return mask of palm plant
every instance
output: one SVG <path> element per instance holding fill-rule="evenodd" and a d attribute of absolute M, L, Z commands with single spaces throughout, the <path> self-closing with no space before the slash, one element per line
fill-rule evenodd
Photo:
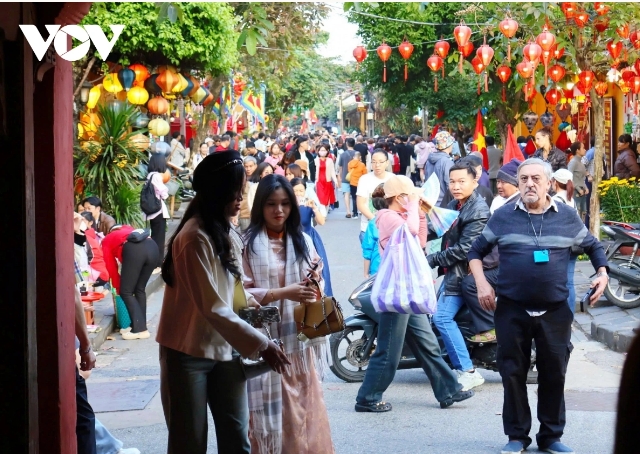
<path fill-rule="evenodd" d="M 100 123 L 97 127 L 94 141 L 86 142 L 83 146 L 75 148 L 76 177 L 83 180 L 85 196 L 92 195 L 100 198 L 106 211 L 112 213 L 118 223 L 140 226 L 142 222 L 139 207 L 139 198 L 140 186 L 136 181 L 140 176 L 138 165 L 140 160 L 146 160 L 146 156 L 139 151 L 131 140 L 132 135 L 146 130 L 131 131 L 131 125 L 137 113 L 137 109 L 127 103 L 113 102 L 107 105 L 99 105 L 97 110 Z"/>

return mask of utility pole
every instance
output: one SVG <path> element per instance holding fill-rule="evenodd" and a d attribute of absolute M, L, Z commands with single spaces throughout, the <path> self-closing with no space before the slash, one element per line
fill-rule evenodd
<path fill-rule="evenodd" d="M 344 128 L 343 109 L 343 96 L 342 91 L 339 95 L 339 110 L 340 128 L 339 133 L 343 135 Z"/>

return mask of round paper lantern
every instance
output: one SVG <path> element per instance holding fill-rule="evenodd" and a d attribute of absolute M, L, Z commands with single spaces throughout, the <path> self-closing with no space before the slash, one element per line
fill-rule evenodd
<path fill-rule="evenodd" d="M 476 56 L 483 62 L 484 67 L 488 67 L 494 55 L 494 51 L 491 47 L 486 44 L 486 37 L 485 42 L 478 48 L 476 52 Z"/>
<path fill-rule="evenodd" d="M 578 11 L 573 17 L 574 20 L 577 26 L 580 28 L 584 27 L 588 22 L 589 20 L 589 14 L 585 11 Z"/>
<path fill-rule="evenodd" d="M 474 49 L 474 47 L 473 43 L 469 41 L 464 46 L 460 47 L 459 46 L 459 50 L 463 56 L 463 57 L 467 58 L 466 57 L 470 56 Z"/>
<path fill-rule="evenodd" d="M 596 82 L 594 87 L 597 94 L 601 98 L 605 96 L 608 90 L 608 83 L 605 81 L 599 81 L 597 82 Z"/>
<path fill-rule="evenodd" d="M 603 33 L 608 27 L 609 23 L 609 18 L 605 17 L 599 17 L 594 22 L 594 26 L 599 33 Z"/>
<path fill-rule="evenodd" d="M 574 2 L 562 2 L 561 4 L 561 8 L 566 18 L 567 22 L 568 23 L 570 19 L 572 19 L 577 12 L 577 4 Z"/>
<path fill-rule="evenodd" d="M 525 97 L 525 101 L 530 102 L 531 102 L 537 93 L 537 91 L 533 82 L 534 81 L 529 81 L 523 86 L 523 90 Z"/>
<path fill-rule="evenodd" d="M 528 60 L 526 60 L 526 59 L 516 65 L 516 69 L 517 71 L 523 79 L 529 79 L 533 74 L 533 68 L 531 64 Z"/>
<path fill-rule="evenodd" d="M 555 106 L 559 101 L 561 96 L 560 97 L 560 92 L 556 89 L 551 89 L 546 92 L 545 97 L 546 100 L 548 104 Z"/>
<path fill-rule="evenodd" d="M 471 63 L 473 67 L 474 73 L 475 71 L 479 76 L 485 68 L 485 66 L 481 59 L 477 56 L 472 59 Z"/>
<path fill-rule="evenodd" d="M 437 72 L 441 68 L 443 67 L 443 58 L 440 56 L 435 54 L 427 59 L 427 65 L 433 72 Z M 434 74 L 434 91 L 438 91 L 437 79 L 437 75 Z"/>
<path fill-rule="evenodd" d="M 200 87 L 200 83 L 197 78 L 192 75 L 189 75 L 189 78 L 193 84 L 193 88 L 188 92 L 188 96 L 191 97 L 193 96 Z"/>
<path fill-rule="evenodd" d="M 408 77 L 408 73 L 407 62 L 411 55 L 414 49 L 413 45 L 405 39 L 400 45 L 398 49 L 402 57 L 405 61 L 404 70 L 404 79 L 406 83 Z"/>
<path fill-rule="evenodd" d="M 185 76 L 186 82 L 187 80 L 187 85 L 180 93 L 180 95 L 184 98 L 186 98 L 193 88 L 194 84 L 190 76 Z"/>
<path fill-rule="evenodd" d="M 130 103 L 136 105 L 144 105 L 149 99 L 149 93 L 144 88 L 138 87 L 132 87 L 127 94 L 127 98 Z"/>
<path fill-rule="evenodd" d="M 640 32 L 638 29 L 630 34 L 629 40 L 634 46 L 635 48 L 636 43 L 640 42 Z"/>
<path fill-rule="evenodd" d="M 596 13 L 597 14 L 601 16 L 605 15 L 609 12 L 610 8 L 610 7 L 601 2 L 595 2 L 594 5 L 594 9 Z"/>
<path fill-rule="evenodd" d="M 123 90 L 123 88 L 118 79 L 116 74 L 110 73 L 105 76 L 103 80 L 103 86 L 105 90 L 111 93 L 115 94 Z"/>
<path fill-rule="evenodd" d="M 627 39 L 630 35 L 630 31 L 629 26 L 628 24 L 624 24 L 616 29 L 617 34 L 623 39 Z"/>
<path fill-rule="evenodd" d="M 443 59 L 446 58 L 450 49 L 450 44 L 445 40 L 440 40 L 435 43 L 434 49 L 435 53 Z"/>
<path fill-rule="evenodd" d="M 377 49 L 377 53 L 379 57 L 383 62 L 383 82 L 386 82 L 386 63 L 387 61 L 390 57 L 392 50 L 390 46 L 388 46 L 384 41 Z"/>
<path fill-rule="evenodd" d="M 461 21 L 459 26 L 455 27 L 454 32 L 454 37 L 457 43 L 459 50 L 461 54 L 459 64 L 459 70 L 462 74 L 463 68 L 463 61 L 465 57 L 463 50 L 468 43 L 470 43 L 470 39 L 472 32 L 471 28 L 465 25 L 464 21 Z"/>
<path fill-rule="evenodd" d="M 140 133 L 131 135 L 130 140 L 136 148 L 140 151 L 146 151 L 150 144 L 150 139 L 147 135 Z"/>
<path fill-rule="evenodd" d="M 192 101 L 196 103 L 196 104 L 200 104 L 208 95 L 208 91 L 205 87 L 200 86 L 196 92 L 192 95 L 191 96 Z"/>
<path fill-rule="evenodd" d="M 212 93 L 207 89 L 205 89 L 207 93 L 207 95 L 202 102 L 203 107 L 204 106 L 207 106 L 212 100 L 213 102 L 214 97 L 213 93 Z"/>
<path fill-rule="evenodd" d="M 129 69 L 133 70 L 135 74 L 135 81 L 138 82 L 142 82 L 142 83 L 150 76 L 148 68 L 141 64 L 137 63 L 129 66 Z"/>
<path fill-rule="evenodd" d="M 159 74 L 153 74 L 145 80 L 143 85 L 146 90 L 150 93 L 156 94 L 160 94 L 163 90 L 158 86 L 156 82 L 158 75 Z"/>
<path fill-rule="evenodd" d="M 168 134 L 170 130 L 170 126 L 168 122 L 160 118 L 155 119 L 151 120 L 148 126 L 149 131 L 154 135 L 160 137 L 164 136 Z"/>
<path fill-rule="evenodd" d="M 541 47 L 543 51 L 551 51 L 554 45 L 556 40 L 554 35 L 548 31 L 547 26 L 544 26 L 542 32 L 538 35 L 536 39 L 536 43 Z"/>
<path fill-rule="evenodd" d="M 519 26 L 518 22 L 507 16 L 506 18 L 502 20 L 499 24 L 499 30 L 508 40 L 514 36 L 517 31 Z M 511 49 L 510 45 L 510 41 L 508 41 L 507 56 L 507 60 L 510 61 L 510 53 Z"/>
<path fill-rule="evenodd" d="M 563 48 L 559 48 L 557 44 L 553 47 L 552 53 L 554 58 L 557 60 L 563 56 L 565 51 L 565 49 Z"/>
<path fill-rule="evenodd" d="M 148 101 L 147 108 L 150 113 L 154 115 L 162 115 L 168 112 L 169 108 L 169 104 L 167 100 L 160 96 L 156 96 Z"/>
<path fill-rule="evenodd" d="M 621 78 L 626 82 L 627 82 L 636 75 L 634 70 L 632 69 L 634 68 L 627 67 L 629 68 L 624 68 L 621 72 Z"/>
<path fill-rule="evenodd" d="M 625 94 L 629 93 L 631 89 L 630 89 L 630 84 L 622 79 L 620 79 L 617 83 L 617 84 L 621 91 Z"/>
<path fill-rule="evenodd" d="M 359 68 L 359 64 L 363 62 L 367 56 L 367 52 L 365 48 L 365 47 L 360 45 L 356 47 L 353 51 L 353 57 L 356 59 L 357 63 L 357 68 Z"/>
<path fill-rule="evenodd" d="M 181 93 L 188 85 L 187 79 L 181 74 L 179 72 L 177 75 L 179 81 L 178 82 L 172 89 L 173 94 L 174 93 Z"/>
<path fill-rule="evenodd" d="M 606 46 L 609 52 L 612 58 L 612 59 L 616 60 L 619 57 L 623 47 L 622 43 L 619 41 L 609 40 Z"/>
<path fill-rule="evenodd" d="M 634 67 L 636 74 L 640 75 L 640 58 L 639 58 L 635 61 L 634 66 Z"/>
<path fill-rule="evenodd" d="M 593 83 L 595 79 L 595 75 L 592 71 L 588 70 L 584 70 L 586 71 L 581 71 L 578 75 L 579 80 L 583 85 L 585 90 L 580 90 L 585 94 L 587 94 L 591 89 Z"/>
<path fill-rule="evenodd" d="M 523 55 L 531 62 L 535 65 L 537 65 L 542 54 L 542 48 L 538 44 L 533 42 L 529 42 L 523 49 Z"/>
<path fill-rule="evenodd" d="M 138 128 L 138 129 L 147 127 L 149 122 L 150 122 L 150 118 L 145 114 L 141 112 L 140 112 L 132 119 L 132 123 L 133 127 Z"/>
<path fill-rule="evenodd" d="M 135 82 L 135 76 L 136 76 L 134 71 L 128 68 L 122 68 L 117 74 L 118 80 L 126 92 L 130 89 L 133 85 L 134 80 Z"/>
<path fill-rule="evenodd" d="M 634 76 L 630 81 L 629 85 L 632 92 L 636 95 L 640 93 L 640 76 Z"/>
<path fill-rule="evenodd" d="M 172 65 L 159 65 L 157 69 L 157 73 L 159 74 L 165 71 L 168 71 L 174 74 L 178 74 L 176 73 L 178 72 L 176 67 Z"/>
<path fill-rule="evenodd" d="M 500 65 L 496 70 L 496 74 L 502 83 L 503 84 L 502 89 L 502 101 L 506 103 L 506 84 L 511 75 L 512 72 L 509 66 L 504 65 Z"/>
<path fill-rule="evenodd" d="M 86 103 L 87 108 L 92 109 L 96 106 L 100 98 L 101 94 L 101 90 L 102 84 L 94 86 L 90 89 L 87 104 Z"/>
<path fill-rule="evenodd" d="M 557 83 L 564 78 L 564 77 L 566 73 L 565 68 L 557 64 L 555 64 L 549 68 L 549 76 L 553 82 Z"/>
<path fill-rule="evenodd" d="M 158 76 L 155 81 L 156 83 L 164 93 L 171 93 L 173 88 L 179 83 L 179 79 L 175 72 L 168 70 L 164 70 L 158 74 Z"/>

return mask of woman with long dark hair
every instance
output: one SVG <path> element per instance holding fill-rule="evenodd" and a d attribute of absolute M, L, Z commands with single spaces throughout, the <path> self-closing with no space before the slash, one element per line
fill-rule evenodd
<path fill-rule="evenodd" d="M 294 156 L 294 161 L 299 160 L 303 160 L 309 163 L 309 177 L 312 182 L 315 182 L 316 174 L 316 165 L 313 154 L 309 150 L 310 146 L 309 137 L 305 135 L 301 135 L 296 138 L 294 145 L 290 151 Z"/>
<path fill-rule="evenodd" d="M 322 263 L 313 271 L 313 265 L 319 262 L 319 257 L 309 236 L 302 232 L 301 218 L 294 192 L 290 184 L 284 177 L 277 175 L 268 175 L 259 183 L 251 215 L 251 224 L 245 236 L 246 244 L 243 263 L 246 277 L 245 286 L 263 306 L 269 305 L 280 308 L 281 322 L 270 326 L 272 334 L 284 342 L 284 352 L 292 365 L 282 376 L 270 373 L 248 381 L 251 418 L 250 436 L 253 453 L 267 453 L 271 454 L 290 453 L 302 454 L 333 453 L 333 449 L 327 412 L 323 399 L 320 379 L 327 364 L 327 340 L 323 337 L 303 343 L 298 340 L 293 313 L 294 308 L 301 303 L 317 300 L 316 292 L 305 276 L 319 279 L 322 274 Z"/>
<path fill-rule="evenodd" d="M 193 185 L 196 194 L 169 244 L 169 250 L 162 268 L 163 278 L 167 285 L 156 339 L 160 345 L 161 397 L 169 435 L 168 454 L 193 453 L 205 454 L 207 450 L 207 403 L 211 411 L 216 429 L 218 451 L 226 453 L 250 453 L 248 436 L 249 418 L 246 383 L 242 366 L 235 353 L 248 357 L 262 356 L 276 372 L 282 373 L 289 362 L 278 346 L 237 316 L 233 310 L 235 293 L 242 292 L 241 238 L 231 228 L 230 219 L 239 213 L 245 172 L 240 154 L 235 151 L 221 151 L 207 156 L 195 169 Z M 250 294 L 244 293 L 251 305 L 258 305 Z"/>
<path fill-rule="evenodd" d="M 156 274 L 160 272 L 160 267 L 164 258 L 165 252 L 165 237 L 167 220 L 170 216 L 164 200 L 168 198 L 169 194 L 167 186 L 163 183 L 163 175 L 167 169 L 166 159 L 163 154 L 153 153 L 148 164 L 148 171 L 147 180 L 151 180 L 155 192 L 155 196 L 161 201 L 161 208 L 158 212 L 148 215 L 142 214 L 143 220 L 148 221 L 151 232 L 151 237 L 158 246 L 159 254 L 157 267 L 153 273 Z"/>
<path fill-rule="evenodd" d="M 632 177 L 639 179 L 640 177 L 640 166 L 637 160 L 638 158 L 636 149 L 630 134 L 621 134 L 618 139 L 618 156 L 614 165 L 614 175 L 620 179 L 624 179 Z"/>

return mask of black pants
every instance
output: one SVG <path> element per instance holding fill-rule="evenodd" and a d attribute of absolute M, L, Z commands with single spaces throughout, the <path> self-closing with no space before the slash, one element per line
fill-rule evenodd
<path fill-rule="evenodd" d="M 480 305 L 478 300 L 476 283 L 472 273 L 463 279 L 461 284 L 463 299 L 465 304 L 469 309 L 477 333 L 482 333 L 495 328 L 494 316 L 494 312 L 484 310 Z M 488 270 L 484 270 L 485 277 L 489 283 L 495 290 L 497 283 L 498 272 L 499 268 L 498 267 Z"/>
<path fill-rule="evenodd" d="M 129 241 L 124 244 L 122 255 L 123 260 L 121 272 L 121 277 L 120 294 L 128 310 L 132 323 L 132 332 L 137 333 L 147 330 L 146 321 L 146 292 L 145 287 L 154 269 L 158 263 L 158 248 L 155 242 L 150 239 L 146 239 L 138 243 Z"/>
<path fill-rule="evenodd" d="M 357 186 L 351 185 L 350 186 L 350 195 L 351 193 L 353 215 L 355 216 L 358 214 L 357 205 L 357 198 L 356 194 L 357 190 Z"/>
<path fill-rule="evenodd" d="M 586 186 L 589 191 L 589 192 L 586 197 L 586 207 L 587 205 L 585 220 L 585 225 L 589 230 L 590 218 L 590 202 L 592 190 L 593 183 L 586 180 L 585 182 Z"/>
<path fill-rule="evenodd" d="M 76 371 L 76 394 L 77 416 L 76 428 L 77 444 L 77 454 L 96 454 L 97 450 L 96 445 L 95 422 L 95 415 L 93 410 L 88 401 L 86 384 L 84 378 L 80 375 L 78 370 L 74 363 L 74 368 Z"/>
<path fill-rule="evenodd" d="M 543 315 L 533 317 L 528 314 L 520 304 L 499 297 L 495 314 L 496 333 L 498 341 L 497 361 L 504 388 L 503 421 L 504 433 L 512 440 L 520 440 L 527 446 L 531 443 L 530 432 L 532 421 L 527 396 L 526 378 L 530 365 L 532 340 L 535 340 L 537 358 L 538 382 L 538 400 L 537 413 L 540 424 L 540 430 L 536 437 L 539 448 L 544 449 L 562 437 L 566 419 L 564 396 L 565 377 L 570 351 L 571 325 L 574 317 L 565 300 L 557 303 Z"/>
<path fill-rule="evenodd" d="M 159 253 L 159 257 L 157 267 L 161 266 L 164 259 L 165 253 L 166 220 L 161 213 L 157 216 L 149 221 L 151 232 L 151 237 L 157 245 Z"/>

